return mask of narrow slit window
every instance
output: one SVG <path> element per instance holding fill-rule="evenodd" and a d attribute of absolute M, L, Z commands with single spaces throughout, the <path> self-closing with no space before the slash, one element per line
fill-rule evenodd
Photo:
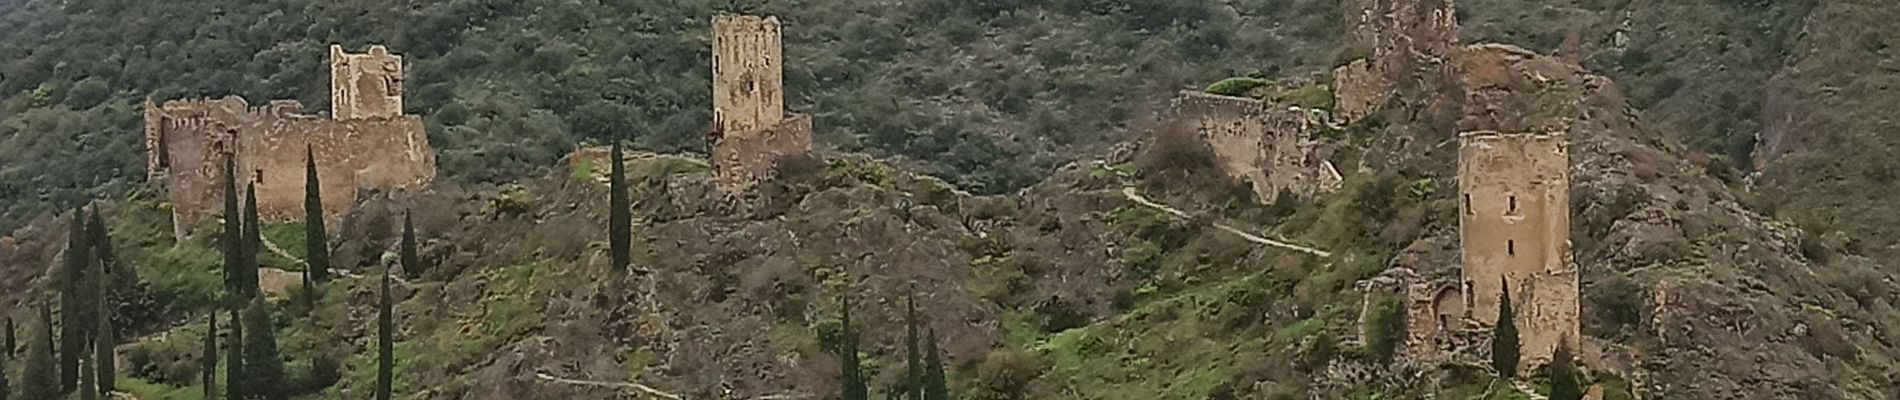
<path fill-rule="evenodd" d="M 1507 240 L 1507 254 L 1511 256 L 1515 256 L 1515 240 Z"/>
<path fill-rule="evenodd" d="M 1465 212 L 1468 215 L 1474 214 L 1472 207 L 1471 200 L 1471 194 L 1467 193 L 1463 195 L 1463 200 Z"/>
<path fill-rule="evenodd" d="M 1508 203 L 1507 214 L 1514 215 L 1518 214 L 1518 205 L 1517 196 L 1512 195 L 1508 197 Z"/>

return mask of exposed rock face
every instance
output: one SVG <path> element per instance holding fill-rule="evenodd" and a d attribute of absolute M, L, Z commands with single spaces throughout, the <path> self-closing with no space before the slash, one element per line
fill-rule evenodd
<path fill-rule="evenodd" d="M 779 21 L 773 17 L 723 15 L 713 18 L 713 75 L 714 121 L 709 138 L 712 143 L 712 162 L 719 192 L 729 197 L 742 194 L 759 184 L 777 177 L 777 162 L 782 159 L 805 156 L 812 148 L 813 120 L 808 116 L 787 113 L 784 109 L 781 34 Z"/>
<path fill-rule="evenodd" d="M 1191 134 L 1211 148 L 1219 168 L 1229 176 L 1249 182 L 1261 203 L 1273 203 L 1282 192 L 1305 198 L 1339 189 L 1342 177 L 1329 160 L 1330 150 L 1316 135 L 1326 128 L 1322 113 L 1267 101 L 1189 91 L 1178 94 L 1173 109 L 1175 123 L 1186 125 L 1179 129 L 1160 130 L 1158 134 Z"/>
<path fill-rule="evenodd" d="M 240 184 L 256 184 L 260 217 L 272 222 L 302 221 L 303 213 L 306 150 L 316 158 L 327 223 L 335 224 L 354 205 L 358 189 L 412 188 L 429 183 L 436 175 L 434 152 L 429 146 L 421 117 L 401 114 L 401 60 L 379 45 L 366 54 L 346 54 L 339 47 L 332 48 L 333 96 L 339 105 L 333 117 L 304 114 L 300 102 L 279 99 L 264 107 L 252 107 L 242 98 L 174 100 L 159 106 L 147 101 L 143 115 L 149 179 L 165 183 L 173 210 L 175 235 L 182 237 L 207 218 L 222 211 L 225 160 L 233 160 Z"/>

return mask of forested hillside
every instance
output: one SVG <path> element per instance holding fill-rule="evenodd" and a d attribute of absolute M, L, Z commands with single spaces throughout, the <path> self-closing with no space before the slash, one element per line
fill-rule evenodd
<path fill-rule="evenodd" d="M 839 149 L 906 158 L 971 190 L 1000 193 L 1032 184 L 1059 163 L 1127 138 L 1125 125 L 1155 111 L 1175 88 L 1243 73 L 1280 74 L 1323 67 L 1341 28 L 1336 0 L 1205 3 L 1160 0 L 989 2 L 943 0 L 888 2 L 832 0 L 751 2 L 658 0 L 248 1 L 32 1 L 0 18 L 0 185 L 0 228 L 12 227 L 31 216 L 97 196 L 116 197 L 136 187 L 143 177 L 137 114 L 140 100 L 240 94 L 256 104 L 275 98 L 296 98 L 315 111 L 328 109 L 327 44 L 341 43 L 355 50 L 379 42 L 408 57 L 408 111 L 426 116 L 444 174 L 461 182 L 500 182 L 537 173 L 578 142 L 625 136 L 654 151 L 704 151 L 702 136 L 710 121 L 709 19 L 719 11 L 744 10 L 777 15 L 786 22 L 786 73 L 790 107 L 817 115 L 821 143 Z"/>

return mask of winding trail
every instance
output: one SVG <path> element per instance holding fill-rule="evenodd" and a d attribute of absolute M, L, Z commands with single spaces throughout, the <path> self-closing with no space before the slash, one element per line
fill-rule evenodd
<path fill-rule="evenodd" d="M 1220 223 L 1216 222 L 1212 224 L 1215 228 L 1235 234 L 1251 242 L 1291 250 L 1298 251 L 1322 257 L 1331 257 L 1332 253 L 1326 251 L 1266 238 Z M 1193 219 L 1191 215 L 1181 210 L 1162 204 L 1153 201 L 1140 194 L 1135 187 L 1123 187 L 1122 194 L 1127 198 L 1137 203 L 1175 216 L 1184 219 Z"/>

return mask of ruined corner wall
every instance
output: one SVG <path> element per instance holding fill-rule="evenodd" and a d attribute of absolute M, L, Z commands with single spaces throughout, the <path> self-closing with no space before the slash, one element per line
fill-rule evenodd
<path fill-rule="evenodd" d="M 372 46 L 367 53 L 354 54 L 345 52 L 340 45 L 331 45 L 329 62 L 332 80 L 332 116 L 337 119 L 380 118 L 395 118 L 403 115 L 403 90 L 404 68 L 401 57 L 390 53 L 384 46 Z"/>
<path fill-rule="evenodd" d="M 1173 110 L 1175 123 L 1188 124 L 1188 129 L 1178 130 L 1193 132 L 1199 140 L 1210 146 L 1220 169 L 1230 176 L 1250 182 L 1258 200 L 1271 204 L 1283 191 L 1304 198 L 1338 189 L 1343 179 L 1327 158 L 1330 152 L 1315 136 L 1325 126 L 1322 117 L 1310 111 L 1253 99 L 1218 95 L 1186 90 L 1176 98 Z"/>
<path fill-rule="evenodd" d="M 1338 65 L 1334 71 L 1335 115 L 1342 122 L 1351 123 L 1376 111 L 1391 99 L 1403 82 L 1414 81 L 1440 86 L 1451 86 L 1452 60 L 1459 50 L 1458 27 L 1452 0 L 1347 0 L 1342 6 L 1347 22 L 1345 46 L 1347 56 L 1362 57 Z"/>
<path fill-rule="evenodd" d="M 742 135 L 727 135 L 720 138 L 714 143 L 711 159 L 717 188 L 728 195 L 735 195 L 749 191 L 761 183 L 777 178 L 779 162 L 786 159 L 805 156 L 810 152 L 813 142 L 813 119 L 810 115 L 793 114 L 771 129 L 750 132 Z"/>

